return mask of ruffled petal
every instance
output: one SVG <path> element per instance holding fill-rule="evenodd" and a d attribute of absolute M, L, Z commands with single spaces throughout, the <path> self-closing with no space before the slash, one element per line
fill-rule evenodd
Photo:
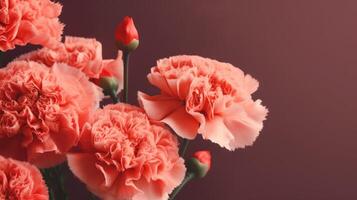
<path fill-rule="evenodd" d="M 154 119 L 155 120 L 161 120 L 172 113 L 173 112 L 178 108 L 182 106 L 182 102 L 179 100 L 175 98 L 164 95 L 150 96 L 144 93 L 140 92 L 138 92 L 138 99 L 141 106 L 146 112 L 150 118 Z"/>
<path fill-rule="evenodd" d="M 231 147 L 230 143 L 234 140 L 234 136 L 225 124 L 223 118 L 219 116 L 215 116 L 212 120 L 206 121 L 206 124 L 203 132 L 201 132 L 202 135 L 204 139 L 207 139 L 229 150 L 233 150 L 235 149 Z"/>
<path fill-rule="evenodd" d="M 181 106 L 163 119 L 161 121 L 167 124 L 168 125 L 180 136 L 187 139 L 193 139 L 196 137 L 199 126 L 199 124 L 192 116 L 187 113 L 185 107 Z"/>
<path fill-rule="evenodd" d="M 97 160 L 94 154 L 86 153 L 68 153 L 67 156 L 68 165 L 70 169 L 80 180 L 88 185 L 95 185 L 99 187 L 103 184 L 105 180 L 102 174 L 98 168 L 96 166 L 96 162 Z"/>
<path fill-rule="evenodd" d="M 230 143 L 231 148 L 235 149 L 236 148 L 244 148 L 245 146 L 252 145 L 260 133 L 263 127 L 263 122 L 266 118 L 268 111 L 265 107 L 261 105 L 261 101 L 257 100 L 256 102 L 248 102 L 244 104 L 244 109 L 241 108 L 233 109 L 227 115 L 224 122 L 235 138 Z"/>

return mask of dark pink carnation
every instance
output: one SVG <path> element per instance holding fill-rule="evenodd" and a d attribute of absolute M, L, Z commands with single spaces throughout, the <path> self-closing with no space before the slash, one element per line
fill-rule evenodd
<path fill-rule="evenodd" d="M 56 64 L 51 68 L 35 62 L 20 61 L 16 61 L 9 64 L 6 68 L 0 69 L 0 154 L 12 157 L 16 159 L 28 161 L 40 167 L 47 167 L 55 165 L 61 162 L 65 159 L 65 153 L 78 143 L 80 133 L 80 129 L 94 111 L 99 105 L 102 95 L 100 89 L 89 81 L 87 77 L 78 70 L 71 68 L 64 64 Z"/>
<path fill-rule="evenodd" d="M 42 178 L 40 171 L 35 167 L 26 162 L 22 162 L 10 159 L 6 159 L 0 155 L 0 199 L 3 200 L 49 200 L 48 191 L 46 185 Z"/>
<path fill-rule="evenodd" d="M 183 159 L 178 156 L 178 144 L 176 139 L 172 133 L 161 125 L 151 123 L 143 110 L 137 107 L 125 104 L 117 104 L 115 105 L 109 105 L 97 111 L 83 129 L 82 136 L 80 142 L 80 149 L 78 153 L 72 153 L 68 154 L 68 163 L 72 171 L 81 181 L 85 183 L 90 190 L 104 200 L 165 200 L 174 188 L 180 184 L 184 177 L 186 171 Z"/>
<path fill-rule="evenodd" d="M 116 78 L 119 84 L 119 91 L 122 87 L 123 77 L 122 78 L 123 70 L 123 66 L 122 55 L 121 51 L 119 51 L 116 59 L 102 59 L 102 45 L 97 39 L 66 36 L 64 43 L 61 43 L 56 49 L 44 48 L 20 56 L 17 60 L 37 61 L 36 62 L 42 63 L 49 67 L 56 63 L 65 63 L 70 66 L 78 69 L 85 73 L 89 78 L 97 79 L 103 76 L 111 76 Z"/>
<path fill-rule="evenodd" d="M 57 46 L 61 39 L 62 32 L 64 25 L 60 23 L 58 17 L 61 13 L 62 7 L 59 3 L 55 3 L 48 0 L 0 0 L 0 50 L 5 51 L 15 48 L 15 45 L 23 46 L 29 43 L 53 48 Z"/>

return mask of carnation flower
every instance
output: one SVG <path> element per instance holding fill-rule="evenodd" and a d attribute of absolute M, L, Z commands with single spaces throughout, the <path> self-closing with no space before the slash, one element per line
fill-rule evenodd
<path fill-rule="evenodd" d="M 162 90 L 160 95 L 152 96 L 139 92 L 139 100 L 141 105 L 147 113 L 152 119 L 159 120 L 169 125 L 179 136 L 189 139 L 194 139 L 198 133 L 202 135 L 204 139 L 208 139 L 217 144 L 230 150 L 238 148 L 242 148 L 253 143 L 261 130 L 267 114 L 267 109 L 261 105 L 261 100 L 253 101 L 252 94 L 258 89 L 258 82 L 249 75 L 245 75 L 240 69 L 235 67 L 230 64 L 196 56 L 176 56 L 165 59 L 159 60 L 148 76 L 150 83 Z"/>
<path fill-rule="evenodd" d="M 16 61 L 9 64 L 6 68 L 0 69 L 0 154 L 8 156 L 20 160 L 24 160 L 34 164 L 40 167 L 48 167 L 61 163 L 65 158 L 65 153 L 78 143 L 80 133 L 80 129 L 94 111 L 99 106 L 99 102 L 102 96 L 101 90 L 91 82 L 89 82 L 87 77 L 81 72 L 64 64 L 56 64 L 51 68 L 35 62 L 20 61 Z"/>
<path fill-rule="evenodd" d="M 38 169 L 28 163 L 18 161 L 10 159 L 6 159 L 0 155 L 0 199 L 5 200 L 49 200 L 48 192 L 47 188 Z"/>
<path fill-rule="evenodd" d="M 30 52 L 19 57 L 17 60 L 21 60 L 34 61 L 45 64 L 46 66 L 51 67 L 56 63 L 65 63 L 70 66 L 78 69 L 85 73 L 89 78 L 97 79 L 103 76 L 111 76 L 116 78 L 120 84 L 119 83 L 119 88 L 122 88 L 123 72 L 123 67 L 122 54 L 120 50 L 116 59 L 102 59 L 102 45 L 97 39 L 66 36 L 64 43 L 61 43 L 57 48 L 53 49 L 48 48 L 44 48 Z"/>
<path fill-rule="evenodd" d="M 48 0 L 0 0 L 0 51 L 6 51 L 15 48 L 15 45 L 19 45 L 23 46 L 29 43 L 49 47 L 51 48 L 56 46 L 60 41 L 64 25 L 60 23 L 58 17 L 61 13 L 62 7 L 59 3 L 55 3 Z"/>
<path fill-rule="evenodd" d="M 101 198 L 105 200 L 161 200 L 168 199 L 168 195 L 174 188 L 180 184 L 184 177 L 186 171 L 183 159 L 178 156 L 178 144 L 176 138 L 166 129 L 160 124 L 151 123 L 143 110 L 137 107 L 126 104 L 116 104 L 114 105 L 109 105 L 97 111 L 83 129 L 79 145 L 80 149 L 79 152 L 67 154 L 68 164 L 73 173 L 83 182 L 87 185 L 88 189 Z"/>

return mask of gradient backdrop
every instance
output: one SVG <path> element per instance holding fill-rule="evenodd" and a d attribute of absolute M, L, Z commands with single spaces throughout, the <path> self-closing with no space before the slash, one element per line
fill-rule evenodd
<path fill-rule="evenodd" d="M 254 98 L 261 98 L 270 111 L 269 117 L 261 134 L 254 146 L 233 152 L 229 152 L 215 145 L 199 140 L 190 147 L 190 151 L 209 148 L 213 153 L 213 168 L 205 179 L 191 182 L 176 199 L 181 200 L 333 200 L 337 199 L 350 200 L 357 199 L 357 118 L 356 93 L 357 63 L 357 2 L 353 0 L 190 0 L 129 0 L 88 0 L 82 1 L 62 0 L 64 7 L 61 19 L 66 25 L 65 34 L 79 36 L 94 37 L 103 43 L 105 58 L 114 58 L 116 51 L 113 40 L 115 25 L 126 15 L 132 16 L 140 33 L 140 48 L 131 56 L 130 93 L 130 101 L 136 104 L 136 90 L 142 90 L 148 92 L 156 91 L 147 82 L 146 75 L 156 59 L 178 54 L 196 54 L 232 63 L 258 79 L 262 83 Z M 72 199 L 87 199 L 80 191 L 82 186 L 76 183 L 72 193 L 78 197 Z M 20 48 L 6 54 L 6 61 L 21 53 L 29 50 L 25 48 Z"/>

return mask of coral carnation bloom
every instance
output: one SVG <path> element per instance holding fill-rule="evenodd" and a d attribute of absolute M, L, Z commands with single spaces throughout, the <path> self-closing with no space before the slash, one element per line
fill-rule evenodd
<path fill-rule="evenodd" d="M 34 164 L 40 167 L 48 167 L 61 163 L 65 158 L 64 154 L 79 141 L 80 129 L 94 111 L 99 106 L 99 102 L 102 97 L 102 93 L 100 89 L 92 83 L 88 81 L 88 78 L 81 72 L 64 64 L 56 64 L 51 68 L 35 62 L 20 61 L 16 61 L 9 64 L 6 68 L 0 69 L 0 154 L 12 157 L 19 160 L 24 160 Z"/>
<path fill-rule="evenodd" d="M 174 135 L 160 125 L 151 123 L 142 109 L 126 104 L 117 104 L 115 105 L 109 105 L 97 111 L 83 129 L 79 145 L 80 149 L 78 153 L 71 153 L 67 155 L 69 167 L 78 178 L 87 185 L 88 189 L 101 198 L 105 200 L 163 200 L 168 199 L 168 195 L 174 188 L 180 184 L 184 177 L 186 171 L 183 159 L 178 156 L 178 144 Z"/>
<path fill-rule="evenodd" d="M 5 51 L 15 48 L 15 45 L 19 45 L 23 46 L 29 43 L 54 48 L 60 41 L 64 25 L 60 23 L 58 17 L 61 13 L 62 7 L 59 3 L 55 3 L 48 0 L 0 0 L 0 50 Z"/>
<path fill-rule="evenodd" d="M 70 66 L 76 68 L 80 70 L 84 73 L 90 78 L 97 79 L 104 76 L 110 76 L 115 78 L 119 84 L 119 89 L 121 89 L 123 84 L 123 69 L 122 52 L 118 50 L 118 55 L 116 59 L 102 59 L 102 45 L 97 39 L 68 36 L 66 36 L 64 43 L 59 44 L 55 49 L 45 48 L 38 50 L 33 51 L 29 53 L 23 55 L 15 60 L 20 60 L 35 61 L 44 64 L 49 67 L 51 67 L 56 63 L 65 63 Z"/>
<path fill-rule="evenodd" d="M 46 185 L 42 178 L 41 174 L 37 168 L 27 163 L 5 158 L 0 156 L 0 199 L 5 200 L 49 200 L 48 191 Z"/>
<path fill-rule="evenodd" d="M 261 130 L 267 114 L 267 109 L 262 105 L 260 100 L 254 101 L 251 95 L 258 89 L 258 82 L 249 75 L 245 75 L 240 69 L 229 64 L 197 56 L 176 56 L 165 59 L 159 60 L 148 76 L 149 82 L 161 90 L 161 94 L 156 96 L 152 96 L 139 92 L 139 100 L 141 105 L 147 113 L 152 119 L 159 120 L 166 123 L 179 135 L 184 138 L 193 139 L 196 137 L 197 133 L 202 134 L 203 138 L 210 140 L 215 143 L 230 150 L 238 148 L 242 148 L 253 143 Z"/>

